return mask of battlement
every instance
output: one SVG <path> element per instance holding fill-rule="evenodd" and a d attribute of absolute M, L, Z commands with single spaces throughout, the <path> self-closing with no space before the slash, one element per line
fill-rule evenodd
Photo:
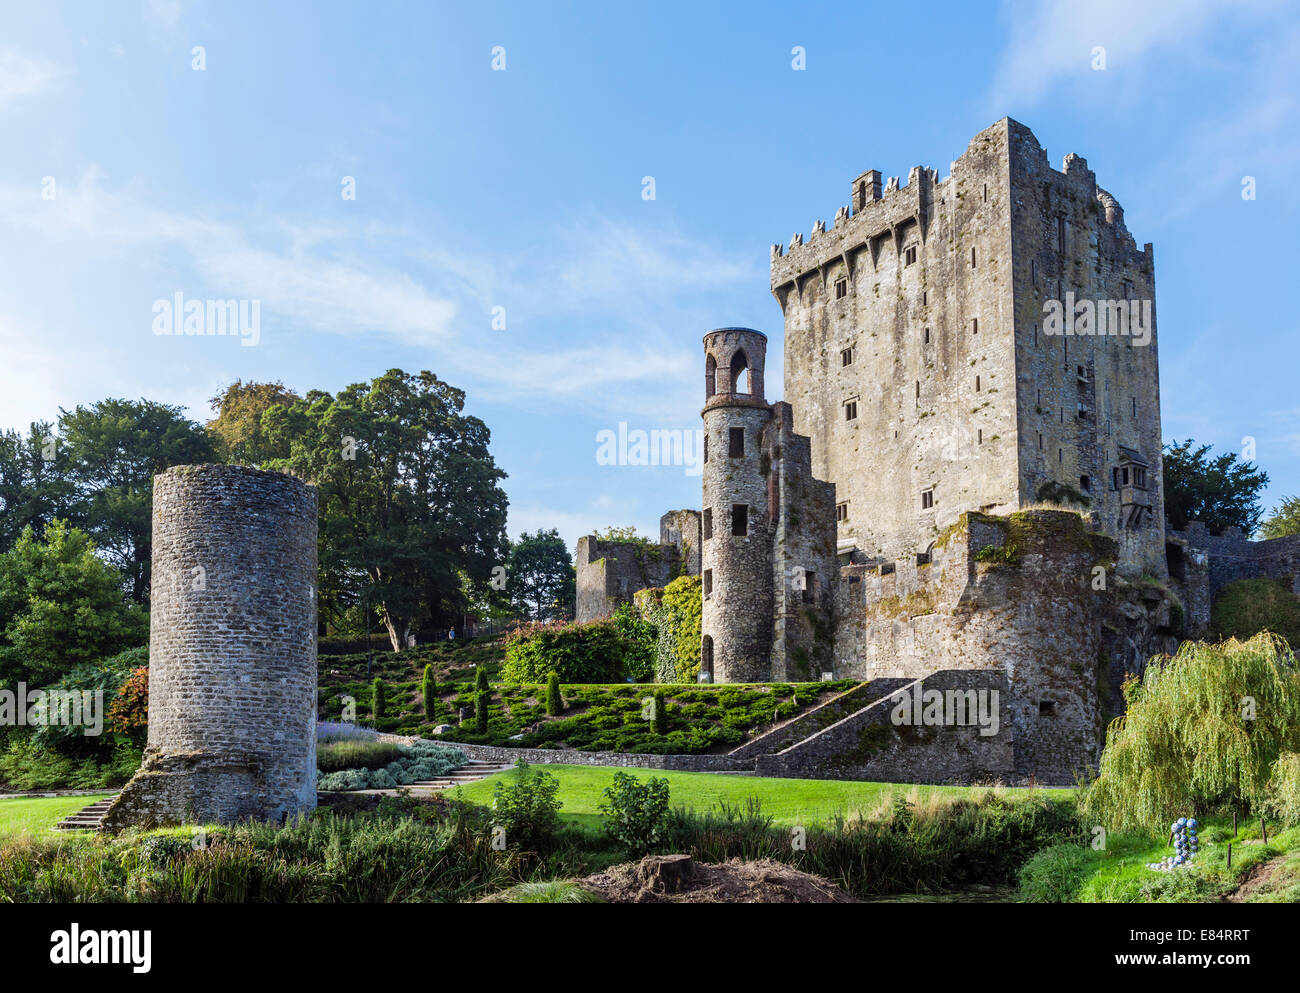
<path fill-rule="evenodd" d="M 962 183 L 988 172 L 987 153 L 989 144 L 1005 139 L 1008 157 L 1016 157 L 1027 172 L 1039 172 L 1059 177 L 1066 186 L 1096 202 L 1101 218 L 1116 230 L 1116 238 L 1136 252 L 1136 243 L 1124 224 L 1123 210 L 1116 198 L 1096 185 L 1096 177 L 1083 156 L 1067 153 L 1059 170 L 1051 168 L 1046 151 L 1028 128 L 1008 116 L 971 138 L 966 152 L 950 163 L 948 176 L 940 180 L 935 169 L 918 165 L 910 168 L 905 185 L 894 175 L 882 184 L 882 172 L 873 169 L 863 172 L 851 182 L 850 203 L 837 208 L 831 227 L 816 219 L 806 240 L 802 232 L 795 232 L 787 244 L 771 244 L 771 285 L 774 293 L 783 285 L 846 257 L 864 247 L 872 248 L 872 265 L 879 259 L 879 242 L 892 237 L 900 246 L 905 227 L 915 224 L 924 243 L 935 204 L 956 187 L 955 196 L 963 196 Z M 1151 244 L 1145 244 L 1142 254 L 1150 254 Z"/>

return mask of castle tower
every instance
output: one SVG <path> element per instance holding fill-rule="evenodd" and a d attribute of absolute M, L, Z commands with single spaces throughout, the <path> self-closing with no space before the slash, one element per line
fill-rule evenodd
<path fill-rule="evenodd" d="M 1057 171 L 1028 127 L 1005 118 L 974 137 L 942 181 L 933 169 L 913 167 L 904 185 L 868 170 L 852 181 L 850 206 L 840 206 L 832 229 L 818 221 L 807 241 L 795 234 L 787 248 L 771 246 L 771 286 L 785 319 L 784 397 L 794 408 L 796 430 L 812 439 L 813 472 L 837 487 L 840 554 L 856 563 L 925 563 L 937 538 L 967 510 L 1003 514 L 1042 502 L 1071 504 L 1091 514 L 1097 529 L 1118 540 L 1120 570 L 1165 575 L 1159 393 L 1152 246 L 1137 247 L 1118 201 L 1099 185 L 1084 159 L 1070 154 Z M 1053 315 L 1073 308 L 1082 316 L 1064 326 Z"/>
<path fill-rule="evenodd" d="M 763 395 L 766 335 L 747 328 L 722 328 L 705 334 L 706 400 L 702 413 L 705 438 L 703 473 L 702 570 L 703 586 L 701 675 L 718 682 L 762 681 L 769 677 L 772 624 L 772 574 L 771 553 L 774 522 L 769 507 L 770 455 L 763 450 L 763 434 L 773 414 Z"/>
<path fill-rule="evenodd" d="M 273 820 L 315 808 L 317 490 L 290 476 L 233 465 L 177 466 L 155 477 L 153 496 L 153 581 L 151 612 L 148 740 L 143 765 L 106 814 L 106 827 L 216 821 Z"/>

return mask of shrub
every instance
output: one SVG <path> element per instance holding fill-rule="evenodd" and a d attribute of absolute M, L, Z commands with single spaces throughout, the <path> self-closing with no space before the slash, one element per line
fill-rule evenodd
<path fill-rule="evenodd" d="M 620 603 L 611 618 L 624 643 L 622 672 L 624 676 L 638 682 L 652 682 L 655 678 L 655 659 L 657 639 L 656 626 L 629 603 Z"/>
<path fill-rule="evenodd" d="M 1260 809 L 1272 768 L 1282 753 L 1300 751 L 1300 680 L 1294 656 L 1285 642 L 1275 635 L 1261 634 L 1245 642 L 1231 640 L 1217 645 L 1186 641 L 1172 659 L 1151 661 L 1141 682 L 1126 684 L 1127 713 L 1110 725 L 1097 779 L 1086 788 L 1080 807 L 1082 816 L 1113 829 L 1157 831 L 1182 812 L 1206 813 L 1227 806 Z M 1242 700 L 1253 700 L 1253 712 L 1243 713 Z"/>
<path fill-rule="evenodd" d="M 1019 873 L 1020 895 L 1023 902 L 1040 903 L 1059 903 L 1070 902 L 1090 873 L 1095 858 L 1089 850 L 1078 844 L 1065 843 L 1053 845 L 1037 853 L 1026 862 Z"/>
<path fill-rule="evenodd" d="M 406 754 L 406 750 L 396 742 L 371 740 L 334 741 L 317 745 L 317 767 L 320 772 L 327 773 L 350 769 L 363 769 L 372 770 L 382 768 Z"/>
<path fill-rule="evenodd" d="M 603 791 L 604 799 L 598 807 L 604 819 L 606 833 L 634 853 L 639 854 L 652 850 L 660 844 L 667 832 L 670 794 L 668 780 L 662 777 L 652 777 L 646 781 L 642 781 L 620 770 L 614 773 L 612 784 Z"/>
<path fill-rule="evenodd" d="M 564 622 L 522 625 L 507 635 L 501 675 L 504 680 L 514 683 L 543 683 L 553 671 L 565 683 L 603 683 L 623 681 L 628 644 L 617 622 L 610 618 L 583 624 Z"/>
<path fill-rule="evenodd" d="M 148 699 L 149 671 L 146 665 L 133 670 L 119 688 L 108 709 L 107 720 L 110 730 L 130 740 L 138 746 L 143 747 L 148 731 Z"/>
<path fill-rule="evenodd" d="M 466 757 L 459 749 L 443 747 L 429 742 L 420 741 L 410 745 L 399 746 L 399 755 L 381 768 L 350 768 L 326 773 L 318 770 L 317 789 L 324 791 L 346 791 L 366 789 L 388 789 L 438 778 L 466 763 Z"/>
<path fill-rule="evenodd" d="M 438 702 L 436 693 L 437 685 L 432 664 L 426 664 L 423 674 L 422 685 L 422 695 L 426 719 L 431 720 L 436 716 Z"/>
<path fill-rule="evenodd" d="M 1211 614 L 1211 629 L 1216 638 L 1234 638 L 1245 640 L 1263 631 L 1270 631 L 1286 639 L 1292 647 L 1300 646 L 1300 598 L 1279 580 L 1262 578 L 1239 580 L 1225 585 L 1215 597 Z"/>
<path fill-rule="evenodd" d="M 561 693 L 559 676 L 553 671 L 548 678 L 546 687 L 545 704 L 546 713 L 551 716 L 557 716 L 563 712 L 564 705 Z"/>
<path fill-rule="evenodd" d="M 386 701 L 386 688 L 382 678 L 376 677 L 373 682 L 372 716 L 375 720 L 379 720 L 385 717 L 387 708 Z"/>
<path fill-rule="evenodd" d="M 558 812 L 561 806 L 557 798 L 559 784 L 555 777 L 545 770 L 532 768 L 521 759 L 508 784 L 504 779 L 495 784 L 492 807 L 494 824 L 504 829 L 506 845 L 514 848 L 538 852 L 554 843 L 559 824 Z"/>
<path fill-rule="evenodd" d="M 1300 753 L 1286 752 L 1281 754 L 1273 766 L 1268 785 L 1265 806 L 1271 814 L 1288 825 L 1300 825 Z"/>
<path fill-rule="evenodd" d="M 654 732 L 658 735 L 665 735 L 668 731 L 667 708 L 663 692 L 657 689 L 653 694 L 652 723 Z"/>
<path fill-rule="evenodd" d="M 475 695 L 475 733 L 482 735 L 487 733 L 488 729 L 490 698 L 488 691 L 480 690 Z"/>
<path fill-rule="evenodd" d="M 480 665 L 475 667 L 475 674 L 474 687 L 476 691 L 485 692 L 490 690 L 490 685 L 486 668 Z"/>

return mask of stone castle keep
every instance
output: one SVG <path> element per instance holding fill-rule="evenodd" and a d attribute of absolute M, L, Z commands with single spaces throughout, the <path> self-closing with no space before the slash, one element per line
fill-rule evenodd
<path fill-rule="evenodd" d="M 1029 128 L 1005 118 L 976 136 L 942 181 L 932 169 L 914 167 L 905 186 L 872 170 L 856 177 L 834 220 L 771 250 L 771 290 L 784 314 L 784 402 L 765 398 L 766 335 L 747 328 L 721 328 L 704 335 L 704 460 L 698 545 L 685 510 L 665 515 L 655 574 L 584 537 L 578 546 L 579 621 L 604 616 L 637 590 L 694 568 L 697 547 L 703 594 L 701 679 L 724 682 L 862 678 L 883 689 L 916 680 L 962 689 L 1000 688 L 1001 734 L 864 747 L 882 723 L 875 705 L 758 765 L 779 773 L 857 775 L 948 780 L 1000 777 L 1067 783 L 1097 760 L 1108 717 L 1122 711 L 1122 676 L 1208 627 L 1210 599 L 1228 573 L 1297 579 L 1300 540 L 1235 541 L 1229 566 L 1214 564 L 1225 543 L 1199 532 L 1166 535 L 1162 489 L 1160 402 L 1152 245 L 1137 248 L 1118 204 L 1077 154 L 1055 171 Z"/>

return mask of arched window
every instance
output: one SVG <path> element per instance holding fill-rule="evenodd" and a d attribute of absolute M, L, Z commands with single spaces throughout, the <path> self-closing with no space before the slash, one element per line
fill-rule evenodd
<path fill-rule="evenodd" d="M 735 394 L 739 393 L 747 395 L 750 391 L 750 384 L 749 363 L 743 350 L 738 350 L 732 358 L 730 374 L 731 393 Z"/>
<path fill-rule="evenodd" d="M 713 682 L 714 654 L 713 638 L 705 634 L 702 641 L 701 650 L 701 662 L 700 673 L 704 682 Z"/>
<path fill-rule="evenodd" d="M 716 389 L 716 371 L 717 365 L 716 360 L 712 354 L 706 355 L 706 398 L 715 395 Z"/>

